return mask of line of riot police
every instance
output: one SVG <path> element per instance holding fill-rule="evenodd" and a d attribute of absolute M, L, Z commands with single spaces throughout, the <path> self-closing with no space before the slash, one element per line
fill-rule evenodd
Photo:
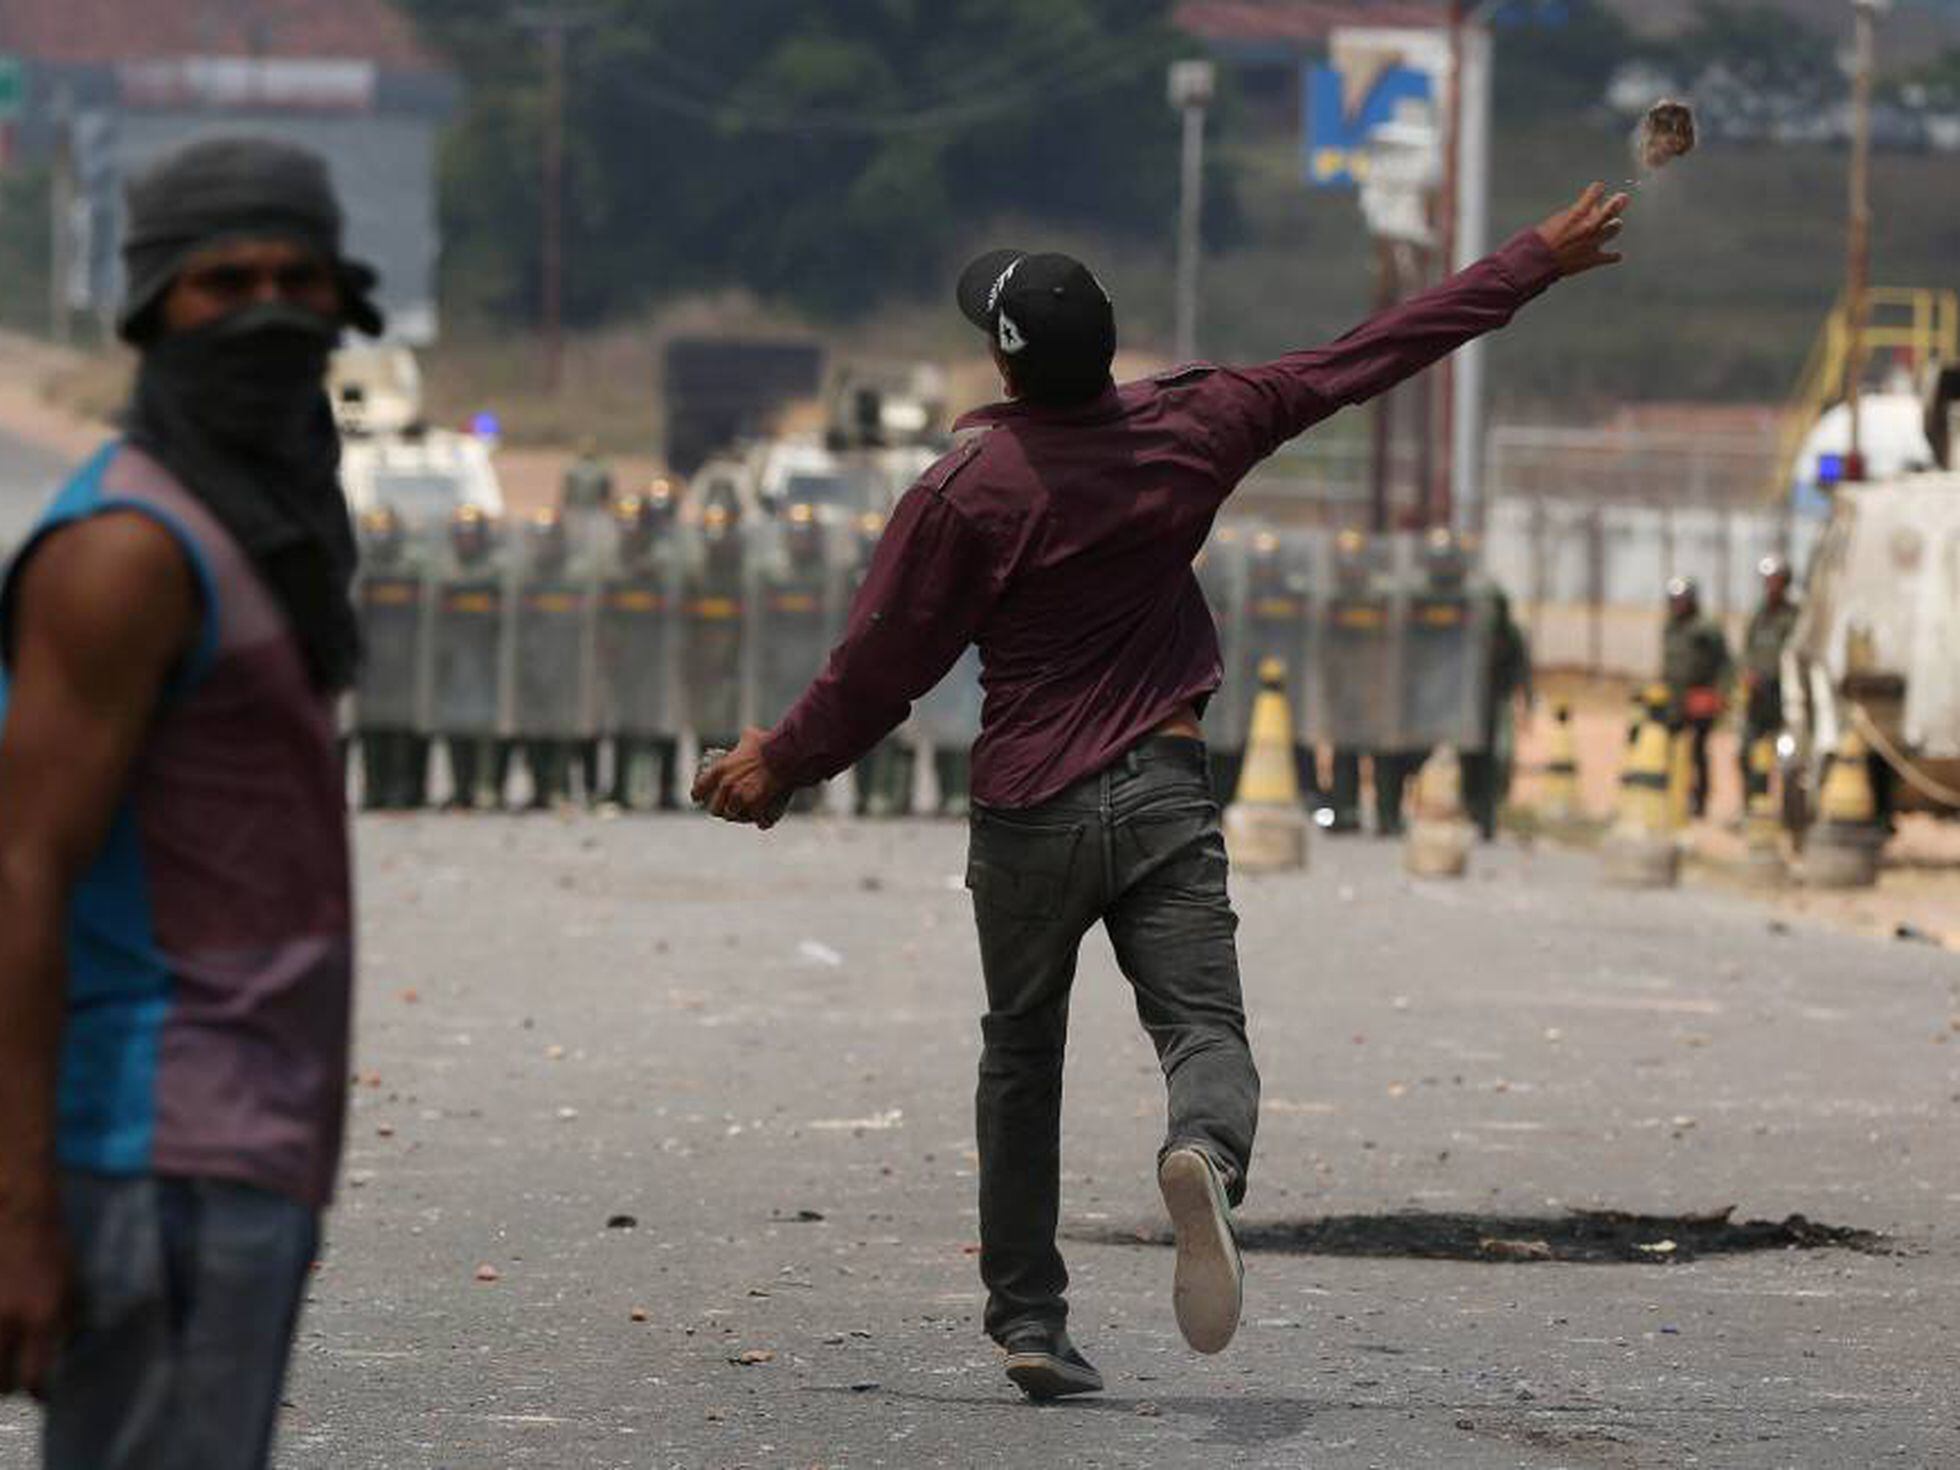
<path fill-rule="evenodd" d="M 1216 531 L 1196 566 L 1221 636 L 1226 681 L 1204 719 L 1217 788 L 1226 800 L 1237 785 L 1262 663 L 1274 658 L 1286 667 L 1301 790 L 1319 825 L 1335 834 L 1362 830 L 1363 760 L 1372 767 L 1375 829 L 1384 836 L 1402 831 L 1405 785 L 1433 748 L 1452 746 L 1463 760 L 1465 800 L 1473 820 L 1490 837 L 1509 778 L 1512 700 L 1529 691 L 1529 658 L 1502 591 L 1478 572 L 1471 544 L 1446 532 L 1370 536 L 1227 522 Z"/>
<path fill-rule="evenodd" d="M 607 802 L 629 809 L 673 809 L 683 750 L 732 745 L 745 726 L 778 720 L 821 668 L 882 529 L 882 516 L 851 517 L 802 503 L 744 525 L 739 507 L 713 502 L 685 521 L 666 481 L 613 503 L 603 524 L 572 527 L 559 510 L 544 510 L 511 528 L 467 506 L 456 512 L 436 544 L 413 538 L 392 512 L 377 510 L 361 518 L 362 566 L 356 589 L 367 654 L 346 725 L 359 754 L 361 799 L 370 810 L 412 810 L 439 798 L 453 808 Z M 937 806 L 952 813 L 964 808 L 966 753 L 978 731 L 978 667 L 970 658 L 857 773 L 857 809 L 891 816 L 914 809 L 921 751 L 931 752 Z"/>
<path fill-rule="evenodd" d="M 686 520 L 664 481 L 613 504 L 604 524 L 574 534 L 559 511 L 542 511 L 513 530 L 469 507 L 455 513 L 439 546 L 417 543 L 386 510 L 364 517 L 359 590 L 368 655 L 351 710 L 366 806 L 383 810 L 423 806 L 437 790 L 452 807 L 503 806 L 518 787 L 532 807 L 579 800 L 643 809 L 675 807 L 680 754 L 733 743 L 745 726 L 778 720 L 823 665 L 883 524 L 800 503 L 744 524 L 739 506 L 713 502 Z M 1302 787 L 1321 824 L 1336 833 L 1362 827 L 1362 762 L 1372 764 L 1377 831 L 1399 831 L 1404 783 L 1431 748 L 1447 744 L 1462 753 L 1471 815 L 1489 832 L 1505 782 L 1509 698 L 1528 680 L 1528 663 L 1501 592 L 1477 575 L 1468 545 L 1448 535 L 1359 536 L 1226 522 L 1196 564 L 1220 631 L 1227 677 L 1205 720 L 1221 794 L 1237 786 L 1260 663 L 1274 657 L 1287 668 Z M 973 652 L 855 772 L 854 810 L 870 817 L 965 808 L 967 753 L 980 725 L 980 661 Z"/>

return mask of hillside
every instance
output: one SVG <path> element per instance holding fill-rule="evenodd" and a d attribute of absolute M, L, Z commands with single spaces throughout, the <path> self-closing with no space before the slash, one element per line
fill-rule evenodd
<path fill-rule="evenodd" d="M 1642 189 L 1630 220 L 1626 265 L 1578 285 L 1555 309 L 1533 311 L 1493 349 L 1493 389 L 1500 399 L 1583 408 L 1588 401 L 1691 397 L 1762 401 L 1786 394 L 1843 276 L 1845 155 L 1823 148 L 1710 148 Z M 1277 140 L 1244 146 L 1235 152 L 1248 243 L 1208 262 L 1205 290 L 1206 352 L 1223 357 L 1255 357 L 1341 330 L 1364 311 L 1370 288 L 1365 242 L 1354 197 L 1303 189 L 1291 144 Z M 1960 211 L 1954 207 L 1952 158 L 1884 153 L 1874 161 L 1874 279 L 1881 284 L 1960 286 Z M 1555 127 L 1503 133 L 1497 141 L 1492 225 L 1498 236 L 1542 217 L 1592 177 L 1615 183 L 1626 175 L 1626 140 L 1615 128 L 1566 120 Z M 1118 270 L 1128 315 L 1160 328 L 1169 308 L 1160 260 L 1147 269 Z"/>
<path fill-rule="evenodd" d="M 1898 0 L 1879 26 L 1878 43 L 1881 65 L 1910 64 L 1926 59 L 1928 52 L 1960 45 L 1960 4 L 1953 0 Z M 1681 29 L 1692 17 L 1702 0 L 1603 0 L 1637 34 L 1648 37 L 1671 35 Z M 1848 0 L 1750 0 L 1802 20 L 1831 36 L 1850 35 L 1852 8 Z"/>

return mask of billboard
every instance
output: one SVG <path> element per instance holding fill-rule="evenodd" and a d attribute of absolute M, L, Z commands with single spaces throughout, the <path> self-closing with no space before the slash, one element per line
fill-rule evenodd
<path fill-rule="evenodd" d="M 1395 116 L 1398 105 L 1404 101 L 1429 102 L 1432 98 L 1432 81 L 1426 73 L 1400 65 L 1383 70 L 1363 97 L 1359 109 L 1351 114 L 1346 105 L 1347 88 L 1342 73 L 1330 65 L 1311 63 L 1305 68 L 1304 145 L 1305 178 L 1310 187 L 1355 190 L 1366 172 L 1368 137 Z"/>
<path fill-rule="evenodd" d="M 1429 27 L 1340 27 L 1331 33 L 1328 61 L 1305 66 L 1302 85 L 1303 161 L 1305 179 L 1310 187 L 1356 190 L 1367 174 L 1369 144 L 1375 132 L 1395 120 L 1426 119 L 1437 128 L 1447 106 L 1453 65 L 1448 31 Z"/>

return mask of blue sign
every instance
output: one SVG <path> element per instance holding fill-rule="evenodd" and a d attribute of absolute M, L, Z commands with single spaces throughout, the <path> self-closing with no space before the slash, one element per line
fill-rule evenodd
<path fill-rule="evenodd" d="M 1432 96 L 1431 80 L 1426 73 L 1401 66 L 1386 69 L 1352 115 L 1344 108 L 1342 76 L 1333 67 L 1309 63 L 1303 73 L 1303 157 L 1306 183 L 1315 188 L 1355 189 L 1366 171 L 1368 136 L 1392 119 L 1399 103 L 1405 100 L 1429 101 Z"/>

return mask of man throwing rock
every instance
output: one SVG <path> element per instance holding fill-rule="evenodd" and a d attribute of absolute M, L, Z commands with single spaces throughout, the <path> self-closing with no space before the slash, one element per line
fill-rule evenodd
<path fill-rule="evenodd" d="M 1368 400 L 1509 319 L 1556 279 L 1608 264 L 1627 198 L 1592 185 L 1574 205 L 1446 282 L 1374 318 L 1331 345 L 1244 369 L 1198 363 L 1119 387 L 1110 378 L 1116 335 L 1111 301 L 1091 271 L 1068 256 L 999 250 L 972 262 L 957 284 L 960 309 L 988 336 L 1007 400 L 962 418 L 955 446 L 900 501 L 829 665 L 774 731 L 754 730 L 697 781 L 694 797 L 722 818 L 772 826 L 796 789 L 843 772 L 904 718 L 972 643 L 981 651 L 987 701 L 974 752 L 969 871 L 988 998 L 977 1105 L 985 1327 L 1006 1351 L 1006 1374 L 1035 1399 L 1096 1391 L 1103 1381 L 1066 1335 L 1065 1268 L 1057 1249 L 1061 1088 L 1068 1002 L 1081 939 L 1103 923 L 1167 1077 L 1169 1121 L 1157 1174 L 1177 1239 L 1173 1308 L 1184 1336 L 1201 1353 L 1223 1350 L 1240 1320 L 1242 1273 L 1229 1214 L 1245 1193 L 1260 1093 L 1246 1033 L 1219 808 L 1208 782 L 1200 715 L 1223 678 L 1216 631 L 1191 566 L 1226 498 L 1255 463 L 1339 409 Z"/>

